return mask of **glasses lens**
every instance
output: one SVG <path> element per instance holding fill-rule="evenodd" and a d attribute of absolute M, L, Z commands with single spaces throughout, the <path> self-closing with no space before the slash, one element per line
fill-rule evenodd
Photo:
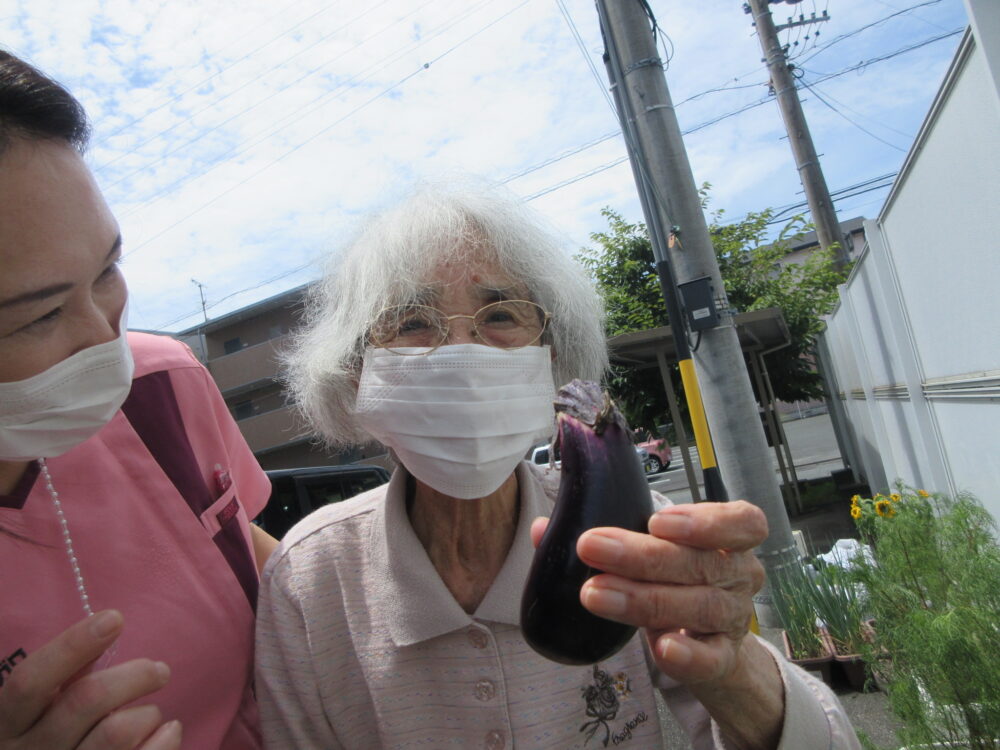
<path fill-rule="evenodd" d="M 378 320 L 372 328 L 369 338 L 372 345 L 392 350 L 410 347 L 436 347 L 445 339 L 445 330 L 441 320 L 441 314 L 434 308 L 420 305 L 393 306 L 383 311 Z"/>
<path fill-rule="evenodd" d="M 525 300 L 507 300 L 488 305 L 477 311 L 474 321 L 475 329 L 482 340 L 489 345 L 507 349 L 524 347 L 533 344 L 542 336 L 547 320 L 547 315 L 539 305 Z"/>

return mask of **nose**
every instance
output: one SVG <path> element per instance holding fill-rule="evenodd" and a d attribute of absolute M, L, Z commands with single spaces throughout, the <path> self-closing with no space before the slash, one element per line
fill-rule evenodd
<path fill-rule="evenodd" d="M 447 319 L 448 331 L 444 344 L 451 344 L 482 343 L 476 335 L 473 323 L 473 316 L 459 315 L 451 316 Z"/>
<path fill-rule="evenodd" d="M 89 305 L 79 321 L 79 333 L 77 351 L 108 342 L 118 338 L 121 318 L 124 307 L 124 300 L 119 304 L 104 305 L 94 302 Z"/>

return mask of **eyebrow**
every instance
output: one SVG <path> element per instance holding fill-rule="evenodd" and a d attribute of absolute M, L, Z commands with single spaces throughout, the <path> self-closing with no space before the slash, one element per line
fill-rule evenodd
<path fill-rule="evenodd" d="M 47 286 L 42 288 L 23 293 L 0 301 L 0 309 L 42 300 L 69 290 L 75 285 L 65 282 Z M 120 252 L 122 245 L 122 237 L 119 233 L 115 239 L 110 250 L 104 259 L 104 263 L 110 261 L 116 253 Z"/>

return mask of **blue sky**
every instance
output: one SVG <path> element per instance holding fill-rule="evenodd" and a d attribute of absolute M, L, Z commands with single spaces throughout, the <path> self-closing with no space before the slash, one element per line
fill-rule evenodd
<path fill-rule="evenodd" d="M 599 210 L 608 205 L 632 220 L 642 220 L 629 166 L 619 162 L 626 152 L 603 92 L 602 46 L 593 3 L 588 0 L 291 0 L 170 0 L 15 0 L 0 11 L 0 45 L 26 58 L 68 86 L 84 102 L 95 126 L 89 160 L 121 224 L 126 246 L 124 269 L 131 288 L 130 327 L 179 330 L 201 320 L 198 279 L 213 317 L 314 279 L 324 258 L 347 242 L 362 216 L 397 199 L 420 180 L 472 174 L 503 182 L 546 217 L 572 252 L 605 227 Z M 836 191 L 896 171 L 909 148 L 959 41 L 967 16 L 960 0 L 806 0 L 797 5 L 773 4 L 775 19 L 827 10 L 831 20 L 784 33 L 805 82 L 804 106 L 830 189 Z M 776 103 L 768 95 L 758 41 L 737 0 L 650 0 L 670 56 L 667 77 L 697 181 L 712 183 L 712 207 L 735 219 L 750 211 L 804 201 Z M 837 204 L 840 219 L 877 215 L 885 188 L 845 199 Z"/>

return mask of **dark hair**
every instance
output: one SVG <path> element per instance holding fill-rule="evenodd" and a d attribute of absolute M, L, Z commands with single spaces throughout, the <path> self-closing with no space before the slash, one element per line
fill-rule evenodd
<path fill-rule="evenodd" d="M 4 50 L 0 50 L 0 154 L 4 151 L 13 137 L 63 140 L 81 152 L 85 149 L 90 133 L 90 127 L 83 107 L 64 87 L 24 61 Z"/>

